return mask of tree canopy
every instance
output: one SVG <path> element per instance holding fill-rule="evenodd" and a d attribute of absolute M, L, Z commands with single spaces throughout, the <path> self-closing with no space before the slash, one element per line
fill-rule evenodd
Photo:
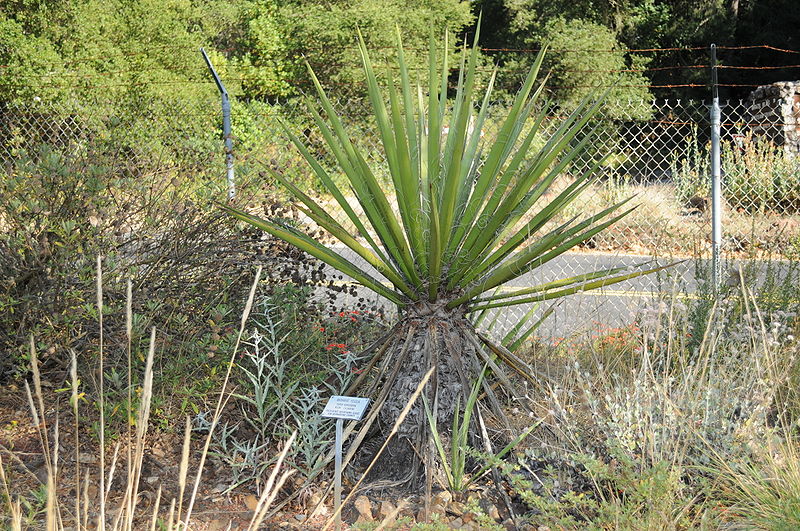
<path fill-rule="evenodd" d="M 418 66 L 431 31 L 439 35 L 448 27 L 453 36 L 473 21 L 469 4 L 455 0 L 422 1 L 414 0 L 390 0 L 379 4 L 365 0 L 355 2 L 335 1 L 331 2 L 264 0 L 245 0 L 192 2 L 188 0 L 113 0 L 47 1 L 18 0 L 4 3 L 0 10 L 0 64 L 6 70 L 0 78 L 0 98 L 6 101 L 38 99 L 51 101 L 66 98 L 188 98 L 216 92 L 198 49 L 205 46 L 231 93 L 245 98 L 272 100 L 296 94 L 312 85 L 305 63 L 312 65 L 319 79 L 334 92 L 345 95 L 364 90 L 355 39 L 359 29 L 380 62 L 389 52 L 398 25 L 409 48 L 409 65 Z"/>
<path fill-rule="evenodd" d="M 795 0 L 523 0 L 479 0 L 471 3 L 458 0 L 389 0 L 379 3 L 366 0 L 202 0 L 6 0 L 0 7 L 0 98 L 4 101 L 41 101 L 110 99 L 135 102 L 213 97 L 216 90 L 197 49 L 205 47 L 231 93 L 240 98 L 271 102 L 309 91 L 312 85 L 306 66 L 307 61 L 332 95 L 347 98 L 364 95 L 364 81 L 354 40 L 360 30 L 378 65 L 386 62 L 396 27 L 400 27 L 412 73 L 419 67 L 431 31 L 438 36 L 447 28 L 451 35 L 451 49 L 474 31 L 478 15 L 483 13 L 482 47 L 489 48 L 483 61 L 499 64 L 498 87 L 514 94 L 534 54 L 527 51 L 549 44 L 551 51 L 542 74 L 551 74 L 551 96 L 568 107 L 593 87 L 614 85 L 609 102 L 656 97 L 707 97 L 707 88 L 681 89 L 671 85 L 708 84 L 708 46 L 712 43 L 725 47 L 764 45 L 791 50 L 800 50 L 800 11 Z M 720 63 L 729 68 L 721 76 L 721 82 L 732 85 L 724 95 L 742 98 L 755 86 L 799 77 L 797 55 L 758 47 L 720 51 Z M 769 70 L 735 68 L 770 66 Z M 606 113 L 614 115 L 613 104 Z"/>
<path fill-rule="evenodd" d="M 493 21 L 485 29 L 486 39 L 493 47 L 511 49 L 532 48 L 560 38 L 552 32 L 560 26 L 576 36 L 592 27 L 596 28 L 595 34 L 585 31 L 586 38 L 572 43 L 571 49 L 579 49 L 590 41 L 594 44 L 588 50 L 616 50 L 618 62 L 623 60 L 652 86 L 651 93 L 659 97 L 708 97 L 707 88 L 688 89 L 668 85 L 707 84 L 709 79 L 708 68 L 701 67 L 709 63 L 708 49 L 711 43 L 724 47 L 758 46 L 753 48 L 727 50 L 720 53 L 720 64 L 730 68 L 720 79 L 721 83 L 735 86 L 722 91 L 731 97 L 745 97 L 755 86 L 800 78 L 799 69 L 773 67 L 798 65 L 796 50 L 800 49 L 800 8 L 795 0 L 578 0 L 567 2 L 552 0 L 481 0 L 474 5 L 477 10 L 483 9 L 486 17 Z M 560 70 L 590 70 L 599 60 L 596 54 L 585 53 L 560 60 Z M 511 60 L 500 60 L 512 65 L 519 59 L 512 54 L 503 54 Z M 739 69 L 739 67 L 770 66 L 772 70 Z M 626 50 L 643 50 L 627 54 Z M 562 33 L 562 42 L 569 42 Z M 783 52 L 769 47 L 791 51 Z"/>

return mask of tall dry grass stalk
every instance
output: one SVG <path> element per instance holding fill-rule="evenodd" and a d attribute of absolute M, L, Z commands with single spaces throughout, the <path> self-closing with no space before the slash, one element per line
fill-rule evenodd
<path fill-rule="evenodd" d="M 19 500 L 14 501 L 8 487 L 8 481 L 5 474 L 5 467 L 2 459 L 2 455 L 0 453 L 0 484 L 3 489 L 3 493 L 7 501 L 10 527 L 12 531 L 22 531 L 22 512 Z"/>
<path fill-rule="evenodd" d="M 240 326 L 236 341 L 228 363 L 226 374 L 219 395 L 210 427 L 207 434 L 203 449 L 185 519 L 187 526 L 190 519 L 201 480 L 202 472 L 211 442 L 213 433 L 219 421 L 223 407 L 223 403 L 227 400 L 225 394 L 235 360 L 244 332 L 245 327 L 253 306 L 256 291 L 262 271 L 262 266 L 259 266 L 249 293 L 247 301 L 241 317 Z"/>
<path fill-rule="evenodd" d="M 71 362 L 70 367 L 70 376 L 71 392 L 70 399 L 72 408 L 75 445 L 74 455 L 75 461 L 75 481 L 79 483 L 81 475 L 80 458 L 80 446 L 78 442 L 80 438 L 79 431 L 80 430 L 78 410 L 79 402 L 79 394 L 78 392 L 79 384 L 77 372 L 77 356 L 74 350 L 70 349 Z M 75 529 L 80 529 L 81 500 L 80 491 L 76 485 L 76 491 L 74 503 L 75 505 L 75 512 L 74 516 L 75 522 Z"/>
<path fill-rule="evenodd" d="M 126 468 L 127 477 L 131 477 L 131 466 L 133 461 L 132 446 L 132 390 L 133 386 L 132 381 L 132 359 L 133 337 L 133 312 L 132 307 L 133 301 L 132 286 L 132 282 L 129 278 L 126 283 L 126 322 L 127 356 L 127 394 L 126 417 L 126 449 L 127 453 Z M 132 511 L 132 499 L 127 497 L 127 504 L 126 509 L 129 515 Z"/>
<path fill-rule="evenodd" d="M 191 435 L 191 420 L 187 415 L 186 420 L 181 458 L 179 470 L 179 475 L 178 482 L 179 488 L 178 505 L 177 518 L 179 522 L 181 520 L 183 500 L 188 472 L 189 459 Z M 172 514 L 169 519 L 172 520 Z"/>
<path fill-rule="evenodd" d="M 99 254 L 96 259 L 96 302 L 98 314 L 99 336 L 99 346 L 98 358 L 99 370 L 98 374 L 99 382 L 99 400 L 100 418 L 99 447 L 100 475 L 99 480 L 100 484 L 99 489 L 100 496 L 99 505 L 100 514 L 98 528 L 101 531 L 105 531 L 105 507 L 106 503 L 105 494 L 105 475 L 103 471 L 105 470 L 105 403 L 104 380 L 104 333 L 103 310 L 103 299 L 102 258 Z"/>
<path fill-rule="evenodd" d="M 276 496 L 285 482 L 295 471 L 294 469 L 286 470 L 276 482 L 277 475 L 280 467 L 276 465 L 269 477 L 266 485 L 259 499 L 248 529 L 255 530 L 259 528 Z M 284 460 L 297 435 L 297 430 L 295 430 L 286 442 L 277 462 L 280 463 Z"/>

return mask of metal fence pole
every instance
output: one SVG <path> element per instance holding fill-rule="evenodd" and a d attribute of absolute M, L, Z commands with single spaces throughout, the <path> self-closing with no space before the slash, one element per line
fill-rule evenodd
<path fill-rule="evenodd" d="M 716 45 L 712 44 L 710 48 L 711 60 L 712 94 L 712 102 L 710 110 L 711 128 L 711 192 L 712 214 L 712 279 L 715 296 L 718 292 L 721 281 L 721 260 L 720 253 L 722 241 L 721 208 L 721 183 L 720 150 L 721 110 L 719 102 L 716 56 Z"/>
<path fill-rule="evenodd" d="M 231 112 L 229 96 L 225 87 L 215 70 L 208 56 L 202 47 L 200 50 L 213 77 L 221 94 L 223 119 L 223 132 L 227 173 L 228 197 L 229 200 L 235 196 L 235 183 L 233 161 L 233 149 L 231 129 Z"/>

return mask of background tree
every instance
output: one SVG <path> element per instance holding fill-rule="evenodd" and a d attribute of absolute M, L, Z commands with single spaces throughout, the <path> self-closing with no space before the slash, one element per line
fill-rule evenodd
<path fill-rule="evenodd" d="M 652 96 L 647 88 L 648 80 L 638 71 L 647 65 L 647 59 L 627 54 L 627 46 L 619 40 L 619 29 L 625 19 L 620 11 L 627 3 L 579 2 L 565 3 L 542 0 L 508 0 L 505 5 L 513 42 L 507 44 L 509 48 L 527 50 L 519 53 L 503 53 L 500 85 L 509 90 L 520 85 L 520 77 L 529 67 L 535 56 L 531 51 L 548 44 L 551 50 L 542 71 L 549 76 L 548 91 L 557 103 L 570 110 L 586 95 L 613 86 L 601 113 L 609 118 L 645 117 L 648 112 L 645 105 L 631 109 L 630 102 L 648 101 Z"/>
<path fill-rule="evenodd" d="M 549 94 L 565 109 L 574 109 L 584 97 L 593 93 L 600 93 L 610 88 L 601 113 L 608 118 L 643 118 L 649 115 L 649 102 L 651 95 L 647 87 L 648 79 L 637 71 L 646 65 L 646 60 L 627 54 L 625 45 L 619 42 L 610 29 L 597 23 L 582 19 L 567 20 L 563 18 L 557 18 L 535 29 L 531 28 L 521 29 L 520 33 L 529 32 L 522 42 L 524 47 L 529 49 L 541 47 L 545 42 L 551 46 L 543 71 L 549 76 L 547 84 Z M 514 60 L 506 65 L 506 83 L 517 78 L 535 56 L 531 52 L 519 53 Z"/>
<path fill-rule="evenodd" d="M 0 79 L 0 94 L 6 101 L 30 97 L 37 90 L 47 100 L 62 98 L 135 100 L 137 105 L 159 99 L 205 99 L 214 96 L 215 90 L 198 50 L 202 45 L 209 51 L 230 92 L 243 98 L 269 101 L 298 93 L 312 86 L 305 65 L 306 60 L 316 68 L 319 78 L 334 93 L 350 96 L 364 93 L 363 77 L 353 36 L 358 27 L 382 63 L 388 55 L 395 26 L 399 24 L 409 45 L 409 65 L 414 68 L 425 63 L 419 51 L 426 46 L 429 31 L 450 31 L 452 45 L 457 34 L 473 20 L 469 4 L 458 0 L 443 0 L 433 3 L 410 0 L 335 2 L 275 0 L 256 1 L 248 0 L 193 2 L 186 0 L 84 0 L 56 2 L 32 2 L 21 0 L 0 5 L 0 63 L 7 67 Z"/>
<path fill-rule="evenodd" d="M 242 57 L 242 64 L 256 66 L 256 72 L 279 72 L 282 84 L 270 91 L 268 86 L 250 82 L 250 74 L 243 72 L 249 80 L 245 87 L 246 96 L 269 97 L 286 95 L 288 86 L 301 91 L 314 90 L 305 65 L 306 61 L 313 67 L 317 76 L 333 95 L 351 96 L 364 94 L 364 76 L 354 36 L 358 28 L 374 54 L 377 65 L 385 62 L 392 54 L 394 29 L 399 26 L 408 49 L 407 62 L 412 69 L 425 65 L 425 49 L 430 30 L 438 34 L 448 30 L 450 35 L 451 50 L 457 34 L 473 20 L 468 3 L 457 0 L 441 0 L 434 3 L 411 0 L 389 0 L 378 3 L 367 0 L 348 1 L 338 0 L 322 2 L 318 0 L 267 2 L 254 7 L 254 17 L 248 24 L 247 38 L 249 45 Z"/>
<path fill-rule="evenodd" d="M 766 45 L 793 50 L 800 50 L 800 10 L 792 0 L 627 0 L 611 1 L 577 0 L 573 2 L 559 2 L 552 0 L 480 0 L 473 5 L 476 12 L 483 10 L 490 22 L 485 28 L 487 41 L 495 48 L 537 48 L 549 36 L 548 25 L 553 25 L 555 20 L 584 21 L 573 25 L 575 30 L 586 23 L 596 24 L 611 32 L 620 45 L 616 49 L 685 48 L 681 50 L 647 52 L 626 57 L 626 63 L 635 68 L 645 66 L 649 69 L 642 73 L 651 85 L 708 84 L 708 70 L 695 66 L 708 64 L 708 47 L 712 42 L 720 46 Z M 769 70 L 727 70 L 721 74 L 720 82 L 747 86 L 722 88 L 723 95 L 738 98 L 746 97 L 755 85 L 768 84 L 776 81 L 796 79 L 800 76 L 796 68 Z M 797 64 L 795 55 L 762 48 L 747 50 L 720 50 L 720 63 L 728 66 L 776 66 Z M 694 89 L 665 87 L 652 89 L 652 95 L 661 98 L 688 97 L 707 98 L 709 90 L 704 87 Z M 512 88 L 519 78 L 511 75 L 521 59 L 513 54 L 499 53 L 498 59 L 508 72 Z"/>

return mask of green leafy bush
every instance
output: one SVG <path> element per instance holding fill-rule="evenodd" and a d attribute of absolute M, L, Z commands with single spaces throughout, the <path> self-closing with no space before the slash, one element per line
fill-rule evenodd
<path fill-rule="evenodd" d="M 145 337 L 151 326 L 170 331 L 157 355 L 161 387 L 154 398 L 153 416 L 166 423 L 183 412 L 198 412 L 220 375 L 225 352 L 231 347 L 235 320 L 230 308 L 241 300 L 250 280 L 254 261 L 267 266 L 266 283 L 310 285 L 326 280 L 315 261 L 240 225 L 208 207 L 203 186 L 184 178 L 184 172 L 175 169 L 176 159 L 116 156 L 102 140 L 92 145 L 70 139 L 46 144 L 41 137 L 28 149 L 14 148 L 14 159 L 4 166 L 4 178 L 0 182 L 0 352 L 0 383 L 19 379 L 26 375 L 29 337 L 35 335 L 45 373 L 63 371 L 71 350 L 87 353 L 80 358 L 81 370 L 96 366 L 100 338 L 96 289 L 96 259 L 102 257 L 104 303 L 103 322 L 106 369 L 109 384 L 105 414 L 111 423 L 126 422 L 128 388 L 120 378 L 127 356 L 125 293 L 129 279 L 135 294 L 132 319 L 135 337 Z M 261 207 L 291 218 L 290 208 L 266 197 Z M 144 346 L 134 343 L 134 365 L 143 363 Z"/>
<path fill-rule="evenodd" d="M 769 211 L 783 213 L 797 213 L 800 209 L 800 159 L 790 157 L 781 146 L 777 146 L 765 138 L 748 135 L 743 139 L 742 148 L 734 143 L 727 143 L 723 150 L 722 166 L 724 189 L 724 194 L 728 202 L 732 207 L 752 213 Z"/>

